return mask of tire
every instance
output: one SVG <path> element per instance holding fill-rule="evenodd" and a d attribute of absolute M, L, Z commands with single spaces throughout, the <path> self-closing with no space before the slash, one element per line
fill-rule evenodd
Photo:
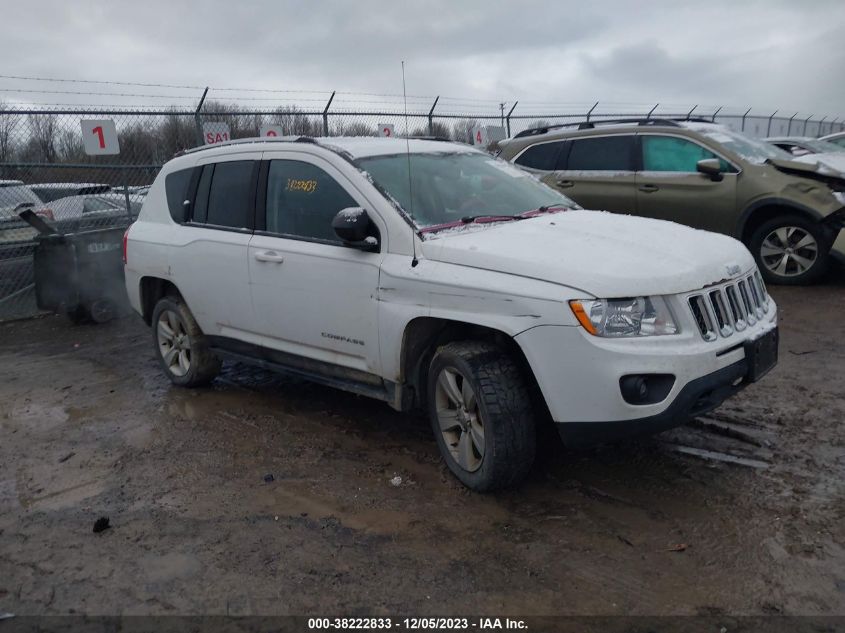
<path fill-rule="evenodd" d="M 221 368 L 221 361 L 210 351 L 207 340 L 181 297 L 167 296 L 158 301 L 154 309 L 151 322 L 153 342 L 156 355 L 165 373 L 174 384 L 185 387 L 196 387 L 206 385 L 217 376 Z"/>
<path fill-rule="evenodd" d="M 477 341 L 450 342 L 437 350 L 429 367 L 427 391 L 427 401 L 430 420 L 442 457 L 451 471 L 464 485 L 473 490 L 483 492 L 514 486 L 523 480 L 533 465 L 536 449 L 535 421 L 528 388 L 520 368 L 506 353 L 493 344 Z"/>
<path fill-rule="evenodd" d="M 761 273 L 767 283 L 786 285 L 807 285 L 817 282 L 824 274 L 829 266 L 831 239 L 825 228 L 812 220 L 798 215 L 782 215 L 765 222 L 755 229 L 750 239 L 749 248 L 754 256 Z"/>

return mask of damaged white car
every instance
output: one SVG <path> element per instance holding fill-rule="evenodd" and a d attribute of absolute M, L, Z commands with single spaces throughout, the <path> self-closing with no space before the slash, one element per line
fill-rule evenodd
<path fill-rule="evenodd" d="M 534 462 L 537 425 L 551 419 L 566 443 L 577 446 L 665 430 L 711 409 L 770 370 L 777 361 L 777 311 L 745 246 L 732 238 L 661 221 L 587 211 L 519 169 L 468 146 L 437 141 L 360 138 L 246 140 L 188 152 L 165 165 L 125 239 L 126 281 L 131 303 L 152 328 L 154 350 L 174 384 L 192 387 L 211 382 L 225 358 L 254 363 L 385 401 L 398 410 L 426 408 L 444 460 L 462 483 L 477 491 L 516 485 Z"/>

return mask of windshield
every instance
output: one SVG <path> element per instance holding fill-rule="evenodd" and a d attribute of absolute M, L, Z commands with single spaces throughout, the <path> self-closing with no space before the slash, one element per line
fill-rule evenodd
<path fill-rule="evenodd" d="M 701 134 L 709 139 L 720 144 L 749 162 L 757 164 L 763 164 L 769 159 L 792 160 L 793 156 L 788 152 L 766 142 L 732 130 L 724 126 L 709 124 L 698 124 L 686 122 L 681 124 Z"/>
<path fill-rule="evenodd" d="M 802 141 L 801 144 L 806 146 L 817 153 L 840 153 L 845 152 L 845 148 L 834 143 L 827 141 L 815 139 L 816 140 L 810 140 Z"/>
<path fill-rule="evenodd" d="M 563 206 L 569 208 L 579 208 L 577 204 L 539 181 L 529 174 L 505 162 L 484 154 L 444 152 L 379 156 L 359 159 L 356 164 L 369 173 L 374 182 L 392 196 L 420 228 L 439 226 L 474 216 L 514 216 L 543 207 Z M 409 160 L 413 177 L 409 183 Z"/>

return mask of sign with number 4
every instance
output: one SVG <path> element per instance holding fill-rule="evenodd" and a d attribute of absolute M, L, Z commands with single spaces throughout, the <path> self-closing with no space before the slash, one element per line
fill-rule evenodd
<path fill-rule="evenodd" d="M 87 155 L 116 155 L 120 153 L 118 137 L 114 120 L 81 120 L 81 127 L 84 146 L 84 150 Z"/>

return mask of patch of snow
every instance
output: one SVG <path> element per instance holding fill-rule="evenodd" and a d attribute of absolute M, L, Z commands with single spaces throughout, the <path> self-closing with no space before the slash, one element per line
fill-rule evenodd
<path fill-rule="evenodd" d="M 841 177 L 845 176 L 845 152 L 839 153 L 820 153 L 807 155 L 794 158 L 794 161 L 817 166 L 818 172 L 822 174 Z"/>

